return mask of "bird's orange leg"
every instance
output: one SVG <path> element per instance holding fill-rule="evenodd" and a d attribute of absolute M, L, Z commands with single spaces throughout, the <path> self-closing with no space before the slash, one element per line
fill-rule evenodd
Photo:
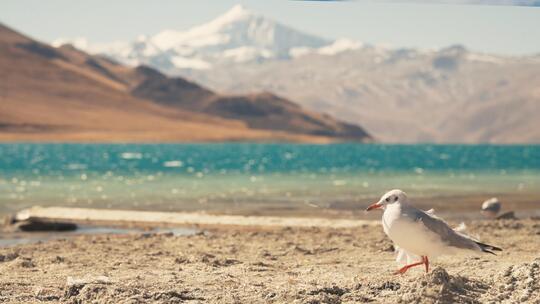
<path fill-rule="evenodd" d="M 430 272 L 429 271 L 429 261 L 427 256 L 423 256 L 423 258 L 425 266 L 426 273 Z"/>
<path fill-rule="evenodd" d="M 419 262 L 408 265 L 406 265 L 395 272 L 394 274 L 403 274 L 409 269 L 416 266 L 421 265 L 426 265 L 426 270 L 428 266 L 428 264 L 427 257 L 423 256 L 422 255 L 422 260 Z"/>

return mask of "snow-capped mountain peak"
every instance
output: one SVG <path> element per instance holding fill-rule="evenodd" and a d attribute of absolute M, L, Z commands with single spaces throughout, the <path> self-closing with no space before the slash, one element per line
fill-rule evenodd
<path fill-rule="evenodd" d="M 249 24 L 252 19 L 260 18 L 256 14 L 248 10 L 240 5 L 236 5 L 224 14 L 216 18 L 211 21 L 184 31 L 172 30 L 165 30 L 152 37 L 152 42 L 161 49 L 166 50 L 180 46 L 204 47 L 222 44 L 230 42 L 231 30 L 242 30 L 241 25 Z"/>
<path fill-rule="evenodd" d="M 140 36 L 131 42 L 95 46 L 79 42 L 78 46 L 85 46 L 85 50 L 95 53 L 102 53 L 117 60 L 131 65 L 146 64 L 157 68 L 165 72 L 174 73 L 184 69 L 209 69 L 216 65 L 236 63 L 257 62 L 269 60 L 287 60 L 305 53 L 315 53 L 325 55 L 332 55 L 350 49 L 356 49 L 361 45 L 357 42 L 340 40 L 334 41 L 303 33 L 250 10 L 241 5 L 235 5 L 225 13 L 210 21 L 186 30 L 176 30 L 172 29 L 164 30 L 152 36 Z M 294 50 L 309 50 L 306 52 L 299 52 Z"/>
<path fill-rule="evenodd" d="M 238 20 L 241 20 L 256 15 L 256 13 L 248 9 L 242 5 L 241 4 L 237 4 L 234 6 L 222 15 L 218 17 L 212 21 L 210 22 L 217 25 L 221 25 L 234 22 Z"/>

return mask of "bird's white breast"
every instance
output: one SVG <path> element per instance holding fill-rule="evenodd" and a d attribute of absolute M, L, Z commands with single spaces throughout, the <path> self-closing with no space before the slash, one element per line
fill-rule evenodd
<path fill-rule="evenodd" d="M 421 256 L 425 255 L 431 257 L 440 255 L 444 253 L 447 246 L 443 243 L 438 235 L 430 231 L 424 226 L 422 222 L 418 222 L 403 212 L 400 204 L 389 204 L 386 208 L 382 219 L 384 231 L 393 242 L 400 247 L 411 253 Z"/>

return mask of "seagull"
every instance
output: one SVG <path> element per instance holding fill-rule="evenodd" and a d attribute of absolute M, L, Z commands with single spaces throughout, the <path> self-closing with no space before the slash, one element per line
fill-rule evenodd
<path fill-rule="evenodd" d="M 491 218 L 495 218 L 500 210 L 501 208 L 501 204 L 498 198 L 494 197 L 485 201 L 484 201 L 481 207 L 481 211 L 484 216 Z"/>
<path fill-rule="evenodd" d="M 482 243 L 463 233 L 459 229 L 453 229 L 442 219 L 434 215 L 433 211 L 423 211 L 411 205 L 405 192 L 396 189 L 390 191 L 383 195 L 379 201 L 367 207 L 366 211 L 370 211 L 376 209 L 383 209 L 382 224 L 385 233 L 395 244 L 398 249 L 398 255 L 407 255 L 411 257 L 420 257 L 420 261 L 414 263 L 410 263 L 397 270 L 394 274 L 403 274 L 410 268 L 421 265 L 425 265 L 426 274 L 429 270 L 429 259 L 439 256 L 448 254 L 469 253 L 477 252 L 495 254 L 493 251 L 502 251 L 502 249 L 497 247 Z"/>

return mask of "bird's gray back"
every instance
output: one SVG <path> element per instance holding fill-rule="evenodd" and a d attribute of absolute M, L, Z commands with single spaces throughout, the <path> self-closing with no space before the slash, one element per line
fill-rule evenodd
<path fill-rule="evenodd" d="M 416 222 L 423 224 L 426 229 L 436 234 L 440 237 L 441 241 L 445 243 L 450 246 L 462 249 L 476 250 L 480 250 L 477 244 L 471 239 L 466 236 L 459 233 L 453 230 L 446 222 L 439 218 L 409 205 L 406 211 L 408 217 L 412 218 Z"/>

